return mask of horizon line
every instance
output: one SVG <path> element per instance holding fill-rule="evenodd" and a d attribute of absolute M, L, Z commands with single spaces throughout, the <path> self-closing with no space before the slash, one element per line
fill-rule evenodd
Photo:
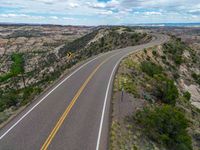
<path fill-rule="evenodd" d="M 165 25 L 165 27 L 168 23 L 168 25 L 172 24 L 170 25 L 177 24 L 175 25 L 182 24 L 199 24 L 200 26 L 200 22 L 168 22 L 164 23 L 166 22 L 156 23 L 157 22 L 153 23 L 126 23 L 122 24 L 124 23 L 120 24 L 105 24 L 93 25 L 75 24 L 74 25 L 70 24 L 61 24 L 45 23 L 25 23 L 21 22 L 23 23 L 6 22 L 0 22 L 0 25 L 31 25 L 46 26 L 50 25 L 53 26 L 80 26 L 91 27 L 106 26 L 139 26 L 143 25 L 145 26 L 152 25 L 150 26 L 155 25 Z"/>

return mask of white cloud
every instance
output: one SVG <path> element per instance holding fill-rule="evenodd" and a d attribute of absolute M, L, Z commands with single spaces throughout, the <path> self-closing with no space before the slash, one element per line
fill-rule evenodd
<path fill-rule="evenodd" d="M 71 2 L 70 1 L 68 5 L 71 7 L 69 8 L 75 8 L 79 6 L 79 4 Z"/>
<path fill-rule="evenodd" d="M 42 16 L 33 16 L 25 14 L 0 14 L 0 17 L 5 18 L 21 18 L 34 19 L 43 19 L 46 17 Z"/>
<path fill-rule="evenodd" d="M 67 20 L 75 20 L 75 18 L 67 17 L 62 17 L 62 19 Z"/>
<path fill-rule="evenodd" d="M 151 11 L 153 12 L 147 12 L 143 13 L 146 15 L 162 15 L 162 13 L 161 12 L 157 12 Z"/>
<path fill-rule="evenodd" d="M 92 8 L 98 8 L 96 9 L 101 8 L 99 9 L 106 8 L 111 8 L 109 9 L 117 8 L 120 4 L 120 2 L 116 0 L 112 0 L 105 3 L 106 2 L 86 2 L 87 5 Z"/>
<path fill-rule="evenodd" d="M 28 15 L 22 14 L 0 14 L 1 17 L 28 17 Z"/>
<path fill-rule="evenodd" d="M 106 4 L 104 3 L 94 3 L 88 2 L 86 3 L 89 7 L 94 8 L 105 8 L 106 6 Z"/>
<path fill-rule="evenodd" d="M 112 15 L 114 13 L 111 11 L 100 11 L 98 12 L 97 13 L 97 14 L 102 15 Z"/>
<path fill-rule="evenodd" d="M 48 18 L 55 19 L 60 19 L 56 16 L 51 16 Z"/>
<path fill-rule="evenodd" d="M 199 21 L 200 15 L 200 0 L 136 0 L 111 0 L 107 2 L 100 2 L 96 0 L 0 0 L 1 1 L 0 5 L 1 9 L 0 16 L 0 21 L 8 21 L 6 20 L 15 21 L 24 21 L 33 19 L 39 22 L 54 23 L 62 23 L 62 20 L 74 20 L 69 23 L 76 23 L 79 21 L 81 25 L 81 23 L 93 23 L 98 24 L 121 23 L 150 22 L 161 22 L 165 21 L 170 22 L 190 22 L 188 21 L 194 22 Z M 87 22 L 82 18 L 86 18 Z M 16 20 L 13 18 L 17 18 Z M 191 18 L 189 19 L 185 18 Z"/>

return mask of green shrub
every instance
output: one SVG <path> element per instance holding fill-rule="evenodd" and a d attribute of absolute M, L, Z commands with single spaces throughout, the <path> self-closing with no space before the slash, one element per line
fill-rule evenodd
<path fill-rule="evenodd" d="M 184 92 L 183 95 L 184 98 L 189 101 L 191 97 L 191 94 L 187 91 L 188 92 Z"/>
<path fill-rule="evenodd" d="M 134 96 L 138 96 L 138 92 L 137 87 L 132 78 L 127 75 L 123 76 L 122 75 L 119 79 L 120 85 L 119 90 L 123 90 L 122 89 L 129 93 L 133 94 Z"/>
<path fill-rule="evenodd" d="M 166 60 L 166 56 L 164 55 L 163 55 L 160 57 L 164 60 Z"/>
<path fill-rule="evenodd" d="M 174 105 L 176 104 L 176 99 L 177 99 L 179 95 L 178 90 L 174 83 L 174 81 L 167 78 L 163 76 L 159 76 L 156 78 L 156 82 L 157 82 L 155 86 L 156 87 L 155 96 L 163 102 L 167 104 Z"/>
<path fill-rule="evenodd" d="M 195 83 L 198 83 L 200 86 L 200 74 L 196 74 L 194 71 L 192 74 L 193 79 L 197 82 Z"/>
<path fill-rule="evenodd" d="M 161 66 L 155 64 L 155 63 L 148 61 L 144 61 L 141 63 L 141 67 L 142 71 L 146 73 L 147 74 L 152 77 L 157 74 L 161 74 L 163 70 Z"/>
<path fill-rule="evenodd" d="M 133 94 L 134 96 L 138 96 L 138 93 L 136 85 L 131 81 L 130 81 L 124 85 L 124 90 L 129 93 Z"/>
<path fill-rule="evenodd" d="M 35 96 L 42 92 L 42 89 L 36 86 L 31 86 L 27 87 L 23 89 L 21 89 L 22 97 L 22 102 L 20 104 L 21 106 L 25 105 L 31 101 Z"/>
<path fill-rule="evenodd" d="M 146 108 L 144 110 L 137 112 L 135 119 L 136 119 L 137 123 L 141 125 L 143 129 L 145 134 L 150 138 L 158 143 L 162 144 L 168 148 L 168 149 L 175 150 L 192 150 L 192 145 L 191 138 L 188 134 L 186 128 L 187 130 L 188 125 L 188 121 L 185 117 L 183 113 L 176 108 L 168 105 L 163 105 L 165 106 L 157 107 L 152 109 Z"/>
<path fill-rule="evenodd" d="M 177 56 L 174 58 L 174 62 L 178 65 L 181 65 L 183 62 L 182 56 Z"/>
<path fill-rule="evenodd" d="M 13 90 L 9 91 L 8 93 L 4 93 L 4 95 L 0 95 L 0 112 L 4 111 L 6 109 L 12 106 L 16 106 L 18 102 L 18 95 L 17 91 Z"/>
<path fill-rule="evenodd" d="M 180 76 L 178 72 L 174 72 L 173 75 L 174 79 L 178 80 L 176 79 L 180 78 Z"/>
<path fill-rule="evenodd" d="M 4 75 L 0 76 L 0 82 L 2 82 L 6 81 L 10 78 L 14 76 L 17 76 L 19 74 L 23 74 L 24 72 L 24 62 L 23 55 L 20 53 L 12 53 L 11 57 L 12 63 L 11 67 L 10 72 Z"/>
<path fill-rule="evenodd" d="M 12 77 L 13 75 L 11 73 L 7 73 L 7 74 L 0 76 L 0 82 L 2 82 L 6 81 Z"/>
<path fill-rule="evenodd" d="M 145 55 L 147 52 L 147 50 L 145 48 L 144 51 Z"/>
<path fill-rule="evenodd" d="M 33 92 L 34 89 L 32 87 L 28 87 L 24 89 L 23 88 L 22 94 L 23 92 L 23 98 L 24 100 L 28 99 Z"/>
<path fill-rule="evenodd" d="M 154 50 L 153 49 L 152 54 L 155 56 L 157 56 L 157 52 Z"/>
<path fill-rule="evenodd" d="M 10 71 L 14 76 L 20 74 L 20 73 L 24 73 L 24 62 L 23 55 L 19 53 L 13 53 L 11 56 L 11 58 L 13 62 L 11 67 L 11 71 Z"/>

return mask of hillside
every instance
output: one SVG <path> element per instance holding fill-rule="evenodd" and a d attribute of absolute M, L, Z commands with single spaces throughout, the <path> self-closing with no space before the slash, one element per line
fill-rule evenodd
<path fill-rule="evenodd" d="M 171 40 L 166 44 L 148 49 L 144 49 L 143 51 L 131 55 L 124 59 L 120 65 L 115 81 L 115 85 L 113 99 L 112 125 L 110 135 L 110 148 L 114 150 L 121 149 L 150 149 L 189 150 L 191 149 L 198 150 L 200 146 L 200 86 L 199 82 L 200 66 L 200 56 L 199 49 L 191 48 L 179 38 L 172 36 Z"/>
<path fill-rule="evenodd" d="M 3 35 L 3 39 L 9 38 L 9 42 L 12 38 L 15 42 L 11 44 L 12 50 L 8 49 L 0 56 L 2 56 L 0 60 L 1 64 L 0 73 L 0 123 L 2 123 L 24 106 L 30 103 L 38 95 L 55 82 L 59 77 L 68 72 L 71 67 L 80 62 L 85 60 L 90 57 L 97 54 L 118 48 L 135 45 L 142 43 L 147 42 L 152 38 L 150 36 L 144 33 L 140 33 L 128 28 L 102 28 L 90 31 L 92 29 L 84 28 L 77 29 L 76 33 L 73 29 L 73 34 L 70 35 L 66 33 L 68 37 L 71 37 L 71 40 L 67 40 L 62 38 L 62 43 L 56 43 L 52 45 L 43 41 L 36 42 L 43 37 L 39 37 L 46 34 L 40 32 L 32 27 L 21 27 L 22 29 L 13 32 L 8 35 Z M 24 38 L 28 38 L 29 43 L 32 38 L 33 44 L 28 46 L 32 50 L 20 50 L 20 46 L 22 48 L 27 47 L 27 43 L 14 44 L 17 40 Z M 70 58 L 66 56 L 70 51 L 72 55 Z M 23 32 L 24 28 L 28 28 L 27 31 Z M 4 49 L 7 49 L 5 43 L 4 45 Z M 90 32 L 87 34 L 83 33 Z M 45 37 L 48 39 L 48 36 Z M 6 28 L 6 32 L 8 32 Z M 78 36 L 82 36 L 78 38 Z M 35 45 L 34 43 L 38 43 Z M 34 50 L 34 46 L 36 47 Z"/>
<path fill-rule="evenodd" d="M 66 53 L 70 51 L 73 52 L 78 52 L 77 56 L 80 53 L 81 56 L 87 57 L 111 50 L 121 48 L 125 48 L 123 47 L 138 45 L 142 43 L 148 42 L 151 38 L 150 36 L 145 33 L 141 33 L 134 30 L 130 28 L 126 28 L 114 27 L 112 28 L 101 28 L 94 31 L 93 32 L 88 34 L 81 38 L 77 39 L 70 43 L 63 46 L 59 51 L 59 56 L 64 57 L 62 56 L 66 56 Z"/>

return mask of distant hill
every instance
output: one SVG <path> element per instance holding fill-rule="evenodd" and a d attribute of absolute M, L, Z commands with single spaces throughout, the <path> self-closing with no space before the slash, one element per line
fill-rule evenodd
<path fill-rule="evenodd" d="M 139 26 L 154 27 L 200 27 L 200 23 L 145 23 L 143 24 L 129 24 L 129 26 Z"/>

